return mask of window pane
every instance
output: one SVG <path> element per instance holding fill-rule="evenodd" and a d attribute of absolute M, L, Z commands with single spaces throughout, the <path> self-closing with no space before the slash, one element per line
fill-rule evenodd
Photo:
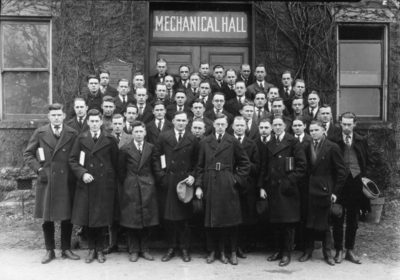
<path fill-rule="evenodd" d="M 340 85 L 381 85 L 381 60 L 382 59 L 381 52 L 381 44 L 350 44 L 340 43 Z"/>
<path fill-rule="evenodd" d="M 9 72 L 4 74 L 3 78 L 4 106 L 4 110 L 5 114 L 47 114 L 47 106 L 49 103 L 49 74 L 46 72 Z"/>
<path fill-rule="evenodd" d="M 367 26 L 345 25 L 339 27 L 339 40 L 381 40 L 383 39 L 384 31 L 384 26 L 370 26 L 372 25 Z"/>
<path fill-rule="evenodd" d="M 359 116 L 380 117 L 381 95 L 380 89 L 376 88 L 341 88 L 340 101 L 340 114 L 347 112 L 352 112 Z"/>
<path fill-rule="evenodd" d="M 2 25 L 4 60 L 4 68 L 48 68 L 48 36 L 49 31 L 48 24 L 40 23 L 8 23 Z"/>

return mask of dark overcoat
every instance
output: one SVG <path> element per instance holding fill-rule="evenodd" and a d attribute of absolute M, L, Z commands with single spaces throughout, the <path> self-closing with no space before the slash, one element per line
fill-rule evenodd
<path fill-rule="evenodd" d="M 77 116 L 73 117 L 73 118 L 66 122 L 65 123 L 69 126 L 77 131 L 79 135 L 82 131 L 85 131 L 89 129 L 89 127 L 87 123 L 87 117 L 84 119 L 82 125 L 79 123 L 78 118 Z"/>
<path fill-rule="evenodd" d="M 157 167 L 153 157 L 154 145 L 144 141 L 142 156 L 137 149 L 135 143 L 132 141 L 123 146 L 120 151 L 118 159 L 119 197 L 121 215 L 120 216 L 120 224 L 125 227 L 139 229 L 151 226 L 158 225 L 159 221 L 157 196 L 156 187 L 156 182 L 153 170 Z"/>
<path fill-rule="evenodd" d="M 308 168 L 305 174 L 301 179 L 298 184 L 300 193 L 301 215 L 301 219 L 302 221 L 306 221 L 308 213 L 309 188 L 309 179 Z M 306 154 L 308 164 L 310 162 L 310 158 L 308 156 L 308 149 L 311 144 L 312 144 L 312 140 L 311 136 L 304 132 L 304 136 L 302 142 L 300 142 L 301 146 L 305 152 Z"/>
<path fill-rule="evenodd" d="M 190 175 L 196 178 L 196 167 L 198 156 L 199 144 L 197 138 L 189 132 L 185 131 L 179 144 L 176 138 L 174 129 L 173 129 L 160 134 L 156 142 L 154 155 L 156 163 L 158 166 L 155 171 L 160 187 L 160 207 L 164 207 L 164 212 L 162 208 L 160 213 L 163 214 L 165 219 L 172 220 L 183 220 L 190 219 L 193 215 L 191 205 L 191 203 L 184 203 L 179 200 L 177 193 L 177 184 L 181 181 L 185 179 Z M 165 170 L 161 168 L 161 162 L 160 157 L 165 154 L 166 166 Z"/>
<path fill-rule="evenodd" d="M 240 204 L 239 192 L 238 188 L 245 187 L 247 183 L 247 178 L 250 172 L 250 162 L 243 147 L 235 137 L 225 133 L 222 140 L 219 144 L 213 133 L 201 141 L 200 146 L 196 183 L 196 187 L 200 187 L 203 192 L 206 204 L 205 211 L 205 227 L 225 227 L 234 226 L 242 223 L 242 218 Z M 217 163 L 220 163 L 221 169 L 217 170 Z"/>
<path fill-rule="evenodd" d="M 261 169 L 258 183 L 258 187 L 265 189 L 267 193 L 271 223 L 291 223 L 300 221 L 300 201 L 298 185 L 299 181 L 305 174 L 307 166 L 306 157 L 298 139 L 286 132 L 283 138 L 277 147 L 275 136 L 272 136 L 270 141 L 267 144 L 266 154 L 262 159 Z M 294 157 L 294 170 L 290 171 L 286 171 L 285 166 L 285 158 Z"/>
<path fill-rule="evenodd" d="M 151 122 L 146 125 L 146 141 L 154 145 L 156 142 L 158 138 L 159 134 L 172 129 L 174 128 L 173 124 L 169 121 L 164 118 L 164 123 L 160 133 L 155 123 L 156 120 L 151 121 Z"/>
<path fill-rule="evenodd" d="M 118 155 L 118 145 L 114 136 L 103 130 L 102 131 L 96 143 L 93 141 L 90 130 L 81 133 L 76 140 L 69 159 L 69 162 L 74 173 L 79 180 L 75 196 L 74 205 L 71 222 L 78 225 L 93 227 L 102 227 L 111 225 L 113 219 L 114 199 L 115 191 L 117 186 L 116 175 Z M 94 177 L 94 181 L 88 184 L 84 183 L 82 178 L 84 173 L 89 173 Z M 85 158 L 83 167 L 79 162 L 82 150 L 85 154 Z"/>
<path fill-rule="evenodd" d="M 329 230 L 329 226 L 328 222 L 329 218 L 332 194 L 339 196 L 347 175 L 347 170 L 345 166 L 342 154 L 338 145 L 325 138 L 321 144 L 317 154 L 316 161 L 314 165 L 311 162 L 311 145 L 308 146 L 306 152 L 308 160 L 309 190 L 308 212 L 307 219 L 307 228 L 311 228 L 322 231 Z"/>
<path fill-rule="evenodd" d="M 23 155 L 26 163 L 36 173 L 38 173 L 38 169 L 42 167 L 39 173 L 36 190 L 34 217 L 41 218 L 45 221 L 61 221 L 70 219 L 71 215 L 73 198 L 76 186 L 76 178 L 71 169 L 68 163 L 68 158 L 78 134 L 75 130 L 64 124 L 59 140 L 55 139 L 50 123 L 37 129 L 32 136 Z M 45 161 L 40 163 L 36 156 L 38 148 L 43 148 Z"/>

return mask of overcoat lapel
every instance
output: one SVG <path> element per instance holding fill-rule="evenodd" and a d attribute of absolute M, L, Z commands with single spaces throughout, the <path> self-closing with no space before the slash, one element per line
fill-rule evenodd
<path fill-rule="evenodd" d="M 251 146 L 251 142 L 249 141 L 248 137 L 244 137 L 243 141 L 242 142 L 242 147 L 245 149 Z"/>
<path fill-rule="evenodd" d="M 218 144 L 217 140 L 214 135 L 215 134 L 211 134 L 209 139 L 208 140 L 209 146 L 214 150 L 216 150 L 218 146 Z"/>
<path fill-rule="evenodd" d="M 318 152 L 317 157 L 315 163 L 312 168 L 311 171 L 312 173 L 316 167 L 320 164 L 322 160 L 325 156 L 329 149 L 330 145 L 330 144 L 325 140 L 325 138 L 320 147 L 320 151 Z"/>
<path fill-rule="evenodd" d="M 44 142 L 46 142 L 50 147 L 54 149 L 55 148 L 57 143 L 53 135 L 53 134 L 50 123 L 45 130 L 43 137 Z"/>
<path fill-rule="evenodd" d="M 141 157 L 139 167 L 139 171 L 145 162 L 146 162 L 148 158 L 151 154 L 151 150 L 147 142 L 144 141 L 143 144 L 143 149 Z"/>
<path fill-rule="evenodd" d="M 90 131 L 85 131 L 82 135 L 81 139 L 82 137 L 81 143 L 91 151 L 93 151 L 94 146 L 95 144 L 91 136 Z"/>
<path fill-rule="evenodd" d="M 273 155 L 279 152 L 289 146 L 290 146 L 290 142 L 286 139 L 286 132 L 285 135 L 282 140 L 279 144 L 280 145 L 276 146 L 276 137 L 272 140 L 270 145 L 268 145 L 268 147 L 269 149 L 273 147 L 271 144 L 272 144 L 272 142 L 275 147 L 276 148 L 271 151 L 272 152 L 272 156 Z"/>
<path fill-rule="evenodd" d="M 219 153 L 228 148 L 231 144 L 232 143 L 228 137 L 226 132 L 222 138 L 221 143 L 218 144 L 218 146 L 215 151 L 213 155 L 214 157 Z"/>
<path fill-rule="evenodd" d="M 128 153 L 135 161 L 139 163 L 140 161 L 140 157 L 141 157 L 139 152 L 136 147 L 136 145 L 132 142 L 128 149 Z"/>
<path fill-rule="evenodd" d="M 183 133 L 181 141 L 178 143 L 177 144 L 174 148 L 174 150 L 180 149 L 181 148 L 187 145 L 190 145 L 192 141 L 188 138 L 188 133 L 190 132 L 184 131 L 184 133 Z"/>
<path fill-rule="evenodd" d="M 165 139 L 168 144 L 173 148 L 175 148 L 177 145 L 178 144 L 177 139 L 176 139 L 174 130 L 172 130 L 170 134 L 169 132 Z"/>
<path fill-rule="evenodd" d="M 254 139 L 253 138 L 256 134 L 258 130 L 258 127 L 254 121 L 253 120 L 252 125 L 250 129 L 249 136 L 250 139 Z"/>
<path fill-rule="evenodd" d="M 98 139 L 93 148 L 92 153 L 96 153 L 95 152 L 110 144 L 110 142 L 107 138 L 105 134 L 105 131 L 101 131 L 100 137 Z"/>
<path fill-rule="evenodd" d="M 129 142 L 129 139 L 128 134 L 127 134 L 124 132 L 122 132 L 121 139 L 120 138 L 119 148 L 123 146 L 124 145 Z"/>
<path fill-rule="evenodd" d="M 59 139 L 55 148 L 53 155 L 54 156 L 58 150 L 68 142 L 69 142 L 71 138 L 71 134 L 68 130 L 67 132 L 66 126 L 64 126 Z"/>

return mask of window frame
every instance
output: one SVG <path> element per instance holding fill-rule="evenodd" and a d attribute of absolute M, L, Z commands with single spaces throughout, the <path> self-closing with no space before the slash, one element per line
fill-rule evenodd
<path fill-rule="evenodd" d="M 11 16 L 0 16 L 0 30 L 2 30 L 4 24 L 15 23 L 15 24 L 22 23 L 46 23 L 48 27 L 48 40 L 47 44 L 48 52 L 48 68 L 7 68 L 3 67 L 4 61 L 4 52 L 2 48 L 3 44 L 4 36 L 3 31 L 0 35 L 0 120 L 40 120 L 47 119 L 47 114 L 6 114 L 4 104 L 5 101 L 3 83 L 5 73 L 14 72 L 29 72 L 33 73 L 38 72 L 43 73 L 48 73 L 49 77 L 48 78 L 49 94 L 48 99 L 50 105 L 53 99 L 52 88 L 52 71 L 52 29 L 53 29 L 51 17 L 35 17 L 17 16 L 19 17 Z"/>
<path fill-rule="evenodd" d="M 337 100 L 336 104 L 337 120 L 339 120 L 340 114 L 345 112 L 340 112 L 340 101 L 342 88 L 360 88 L 377 89 L 381 90 L 380 103 L 379 107 L 380 113 L 379 120 L 371 118 L 377 118 L 374 116 L 362 116 L 358 117 L 358 122 L 363 123 L 379 123 L 387 121 L 388 99 L 388 52 L 389 54 L 388 45 L 388 23 L 354 23 L 346 22 L 344 23 L 338 23 L 336 28 L 337 50 Z M 380 85 L 345 85 L 341 86 L 340 79 L 341 79 L 340 58 L 340 48 L 342 43 L 347 44 L 353 44 L 357 43 L 364 44 L 381 44 L 381 83 Z M 360 26 L 383 27 L 383 38 L 380 40 L 339 40 L 339 28 L 344 26 Z"/>

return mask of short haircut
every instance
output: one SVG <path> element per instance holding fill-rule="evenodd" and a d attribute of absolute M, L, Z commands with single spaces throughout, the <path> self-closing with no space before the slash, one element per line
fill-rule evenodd
<path fill-rule="evenodd" d="M 129 87 L 129 84 L 130 86 L 129 80 L 124 78 L 120 79 L 119 79 L 117 84 L 118 84 L 119 87 L 120 83 L 121 82 L 127 82 Z"/>
<path fill-rule="evenodd" d="M 224 114 L 219 112 L 218 114 L 217 112 L 214 122 L 218 119 L 224 118 L 228 123 L 228 117 Z"/>
<path fill-rule="evenodd" d="M 281 77 L 282 76 L 285 74 L 289 74 L 292 79 L 292 75 L 290 70 L 286 70 L 282 73 Z"/>
<path fill-rule="evenodd" d="M 280 119 L 284 122 L 282 123 L 285 123 L 284 119 L 282 115 L 278 115 L 274 116 L 272 121 L 276 119 Z"/>
<path fill-rule="evenodd" d="M 239 83 L 243 83 L 245 86 L 245 81 L 241 80 L 237 80 L 235 83 L 235 85 Z"/>
<path fill-rule="evenodd" d="M 100 80 L 99 76 L 98 76 L 94 74 L 91 74 L 87 76 L 87 81 L 88 83 L 90 79 L 97 79 L 99 82 Z"/>
<path fill-rule="evenodd" d="M 109 75 L 110 77 L 110 72 L 108 70 L 104 69 L 100 69 L 99 72 L 99 77 L 101 74 L 105 74 L 104 73 Z"/>
<path fill-rule="evenodd" d="M 213 98 L 214 101 L 215 96 L 220 95 L 218 96 L 223 96 L 225 101 L 225 94 L 221 92 L 215 92 Z"/>
<path fill-rule="evenodd" d="M 266 66 L 262 63 L 261 63 L 257 65 L 255 69 L 261 67 L 263 67 L 266 72 Z"/>
<path fill-rule="evenodd" d="M 332 110 L 331 106 L 328 104 L 325 103 L 321 105 L 320 108 L 330 108 Z"/>
<path fill-rule="evenodd" d="M 73 102 L 73 103 L 75 107 L 75 103 L 78 101 L 84 101 L 84 102 L 87 107 L 87 103 L 85 99 L 81 97 L 76 97 L 78 98 L 75 98 Z"/>
<path fill-rule="evenodd" d="M 63 110 L 63 105 L 59 103 L 55 103 L 51 104 L 48 106 L 49 112 L 53 110 Z"/>
<path fill-rule="evenodd" d="M 316 120 L 312 120 L 310 124 L 310 126 L 313 125 L 317 125 L 324 129 L 325 130 L 324 126 L 323 128 L 323 123 L 320 121 Z"/>
<path fill-rule="evenodd" d="M 272 124 L 271 119 L 267 117 L 262 117 L 258 122 L 258 126 L 262 123 L 268 122 L 271 126 Z"/>
<path fill-rule="evenodd" d="M 296 86 L 297 82 L 298 84 L 299 82 L 304 84 L 305 86 L 305 81 L 302 79 L 296 79 L 293 85 Z"/>
<path fill-rule="evenodd" d="M 166 88 L 166 84 L 163 82 L 159 82 L 155 85 L 157 86 L 155 87 L 157 91 L 158 86 L 165 86 Z"/>
<path fill-rule="evenodd" d="M 133 103 L 128 103 L 126 107 L 125 112 L 127 112 L 128 108 L 135 108 L 136 109 L 136 113 L 139 111 L 137 105 Z"/>
<path fill-rule="evenodd" d="M 102 103 L 106 102 L 110 102 L 115 103 L 115 99 L 111 96 L 108 95 L 104 96 L 102 100 L 103 100 Z"/>
<path fill-rule="evenodd" d="M 312 94 L 317 95 L 319 99 L 319 95 L 317 91 L 313 90 L 309 93 L 308 97 L 309 96 Z"/>
<path fill-rule="evenodd" d="M 273 89 L 277 89 L 279 94 L 279 88 L 274 86 L 270 87 L 269 87 L 267 91 L 268 94 L 270 90 Z"/>
<path fill-rule="evenodd" d="M 148 95 L 148 91 L 147 88 L 143 88 L 145 87 L 136 89 L 136 91 L 134 95 L 135 95 L 139 92 L 136 92 L 140 90 L 145 90 L 145 94 Z"/>
<path fill-rule="evenodd" d="M 172 78 L 173 83 L 175 83 L 175 81 L 172 75 L 166 75 L 165 78 L 170 77 Z M 165 82 L 165 79 L 164 80 Z"/>
<path fill-rule="evenodd" d="M 190 72 L 190 67 L 187 65 L 180 65 L 179 69 L 179 73 L 182 67 L 187 67 L 189 72 Z"/>
<path fill-rule="evenodd" d="M 267 98 L 266 93 L 262 91 L 257 91 L 259 92 L 255 92 L 255 99 L 258 94 L 262 94 L 266 97 L 264 98 Z"/>
<path fill-rule="evenodd" d="M 200 81 L 200 86 L 201 84 L 205 84 L 205 83 L 209 85 L 211 89 L 211 87 L 210 82 L 206 80 L 205 80 L 201 82 Z"/>
<path fill-rule="evenodd" d="M 250 65 L 248 64 L 243 64 L 240 66 L 240 70 L 242 70 L 243 66 L 249 66 L 250 68 Z"/>
<path fill-rule="evenodd" d="M 199 103 L 204 107 L 205 107 L 200 98 L 197 98 L 193 100 L 192 105 L 193 107 L 194 103 Z"/>
<path fill-rule="evenodd" d="M 146 131 L 146 127 L 145 124 L 141 121 L 136 120 L 131 124 L 132 130 L 136 127 L 140 126 L 144 128 Z"/>
<path fill-rule="evenodd" d="M 87 115 L 87 119 L 91 118 L 89 117 L 92 116 L 98 116 L 101 120 L 102 116 L 102 115 L 100 111 L 96 109 L 93 109 L 89 110 L 89 111 Z"/>
<path fill-rule="evenodd" d="M 186 112 L 182 111 L 178 111 L 174 113 L 174 118 L 179 115 L 183 115 L 182 114 L 186 115 L 187 119 L 188 117 L 188 116 Z"/>
<path fill-rule="evenodd" d="M 301 121 L 304 125 L 306 124 L 305 119 L 303 116 L 296 116 L 293 120 L 293 122 L 297 120 Z"/>
<path fill-rule="evenodd" d="M 179 87 L 174 91 L 176 91 L 175 95 L 178 93 L 184 93 L 186 96 L 186 91 L 183 87 Z"/>
<path fill-rule="evenodd" d="M 134 77 L 135 78 L 137 76 L 143 76 L 144 78 L 144 74 L 141 72 L 135 72 Z"/>
<path fill-rule="evenodd" d="M 198 76 L 200 80 L 200 74 L 198 72 L 194 72 L 189 76 L 189 80 L 192 76 Z"/>
<path fill-rule="evenodd" d="M 167 65 L 167 61 L 165 59 L 161 58 L 159 58 L 156 62 L 156 66 L 158 63 L 159 62 L 165 62 Z"/>
<path fill-rule="evenodd" d="M 236 69 L 235 71 L 233 68 L 230 68 L 225 71 L 225 74 L 226 76 L 229 71 L 231 72 L 234 72 L 237 77 Z"/>
<path fill-rule="evenodd" d="M 213 67 L 213 71 L 215 71 L 215 69 L 220 68 L 222 68 L 224 71 L 224 67 L 221 65 L 218 64 Z"/>
<path fill-rule="evenodd" d="M 343 118 L 352 119 L 353 119 L 353 122 L 356 123 L 357 119 L 355 114 L 351 112 L 347 112 L 343 113 L 340 117 L 340 122 L 341 122 Z"/>
<path fill-rule="evenodd" d="M 281 97 L 277 97 L 273 99 L 271 103 L 273 106 L 273 103 L 279 101 L 277 102 L 282 101 L 282 104 L 284 102 L 282 98 Z"/>
<path fill-rule="evenodd" d="M 245 109 L 244 108 L 244 107 L 249 106 L 250 106 L 254 107 L 255 105 L 253 101 L 249 100 L 246 99 L 241 105 L 241 110 Z"/>
<path fill-rule="evenodd" d="M 112 116 L 112 120 L 116 119 L 125 118 L 120 114 L 115 114 Z"/>
<path fill-rule="evenodd" d="M 209 65 L 209 63 L 204 61 L 202 61 L 201 63 L 200 61 L 199 67 L 201 67 L 201 65 Z"/>
<path fill-rule="evenodd" d="M 301 97 L 296 96 L 293 98 L 293 102 L 295 100 L 302 100 L 303 105 L 304 103 L 304 99 Z"/>
<path fill-rule="evenodd" d="M 236 120 L 239 121 L 246 121 L 244 117 L 242 116 L 236 116 L 234 119 L 233 124 Z"/>
<path fill-rule="evenodd" d="M 200 122 L 204 124 L 205 126 L 205 123 L 203 119 L 201 118 L 194 118 L 192 122 L 192 127 L 195 122 Z"/>
<path fill-rule="evenodd" d="M 153 105 L 153 111 L 155 107 L 159 105 L 162 105 L 164 108 L 165 110 L 165 106 L 164 102 L 163 102 L 159 100 L 157 100 Z"/>

